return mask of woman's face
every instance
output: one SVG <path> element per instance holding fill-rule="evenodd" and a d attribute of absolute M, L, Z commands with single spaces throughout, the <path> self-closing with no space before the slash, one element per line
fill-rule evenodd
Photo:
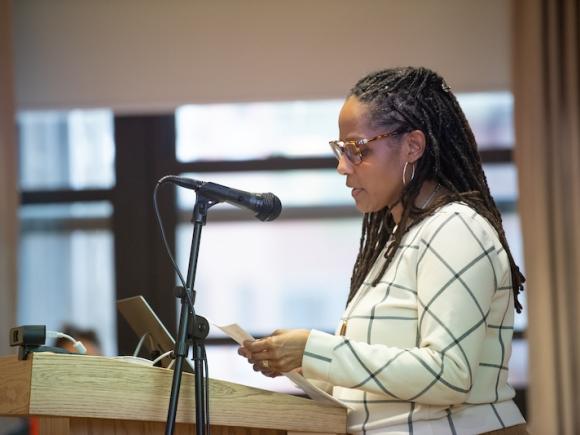
<path fill-rule="evenodd" d="M 346 186 L 352 189 L 352 195 L 355 201 L 357 209 L 364 213 L 378 211 L 397 202 L 403 189 L 402 174 L 407 155 L 407 148 L 400 136 L 377 139 L 359 147 L 363 157 L 361 164 L 355 165 L 344 155 L 340 158 L 337 170 L 340 174 L 346 176 Z M 376 136 L 390 132 L 384 127 L 373 127 L 370 122 L 368 105 L 359 101 L 356 97 L 351 96 L 345 101 L 339 116 L 339 122 L 340 140 L 370 139 Z M 406 175 L 408 180 L 410 176 L 411 164 Z"/>

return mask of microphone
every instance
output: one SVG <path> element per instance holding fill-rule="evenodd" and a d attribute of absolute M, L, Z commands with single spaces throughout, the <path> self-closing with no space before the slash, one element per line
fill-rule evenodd
<path fill-rule="evenodd" d="M 277 196 L 272 193 L 253 193 L 235 189 L 215 183 L 209 182 L 205 182 L 188 178 L 169 175 L 159 180 L 159 184 L 168 181 L 185 188 L 194 190 L 212 200 L 219 202 L 225 202 L 238 207 L 247 209 L 255 213 L 255 217 L 262 221 L 271 221 L 275 219 L 280 215 L 282 208 L 281 202 Z"/>

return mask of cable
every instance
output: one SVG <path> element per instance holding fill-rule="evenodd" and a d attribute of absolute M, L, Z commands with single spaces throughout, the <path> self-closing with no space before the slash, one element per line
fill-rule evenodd
<path fill-rule="evenodd" d="M 133 353 L 133 356 L 136 357 L 138 356 L 142 346 L 145 340 L 150 335 L 147 331 L 147 333 L 143 334 L 140 339 Z"/>
<path fill-rule="evenodd" d="M 154 209 L 156 217 L 160 230 L 162 238 L 165 248 L 173 267 L 177 274 L 183 287 L 186 289 L 186 284 L 178 266 L 177 265 L 172 254 L 166 238 L 164 227 L 161 218 L 158 206 L 157 199 L 157 193 L 160 186 L 164 181 L 166 177 L 164 177 L 158 181 L 154 189 L 153 195 L 154 203 Z"/>
<path fill-rule="evenodd" d="M 79 354 L 86 354 L 87 352 L 86 348 L 81 341 L 78 341 L 69 335 L 56 331 L 46 331 L 46 337 L 49 338 L 55 338 L 53 339 L 63 338 L 68 340 L 72 342 L 75 349 Z"/>
<path fill-rule="evenodd" d="M 172 351 L 168 351 L 158 357 L 154 360 L 152 362 L 152 366 L 154 366 L 159 362 L 166 357 L 171 355 L 174 352 Z"/>
<path fill-rule="evenodd" d="M 210 435 L 210 425 L 209 402 L 209 374 L 207 356 L 205 348 L 205 345 L 201 344 L 202 352 L 202 357 L 204 364 L 205 388 L 205 396 L 206 418 L 206 431 L 207 435 Z"/>
<path fill-rule="evenodd" d="M 182 274 L 171 252 L 171 250 L 168 244 L 164 228 L 160 214 L 157 201 L 157 193 L 159 188 L 161 184 L 165 183 L 168 178 L 173 176 L 165 176 L 158 181 L 154 189 L 153 194 L 154 209 L 157 222 L 159 226 L 162 238 L 163 243 L 165 247 L 167 254 L 171 262 L 174 269 L 178 276 L 187 298 L 189 305 L 190 311 L 193 315 L 193 310 L 194 304 L 190 292 L 189 292 Z"/>

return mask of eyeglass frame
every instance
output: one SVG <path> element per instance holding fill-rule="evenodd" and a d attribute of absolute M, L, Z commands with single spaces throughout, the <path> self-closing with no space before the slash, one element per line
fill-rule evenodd
<path fill-rule="evenodd" d="M 344 154 L 351 164 L 357 165 L 361 164 L 363 160 L 362 152 L 358 146 L 369 144 L 367 143 L 384 138 L 393 136 L 401 133 L 400 129 L 396 129 L 390 132 L 378 135 L 369 139 L 364 138 L 355 140 L 332 140 L 328 142 L 335 156 L 339 160 Z M 349 154 L 347 147 L 349 144 L 355 149 Z M 353 160 L 354 155 L 358 157 L 358 161 Z"/>

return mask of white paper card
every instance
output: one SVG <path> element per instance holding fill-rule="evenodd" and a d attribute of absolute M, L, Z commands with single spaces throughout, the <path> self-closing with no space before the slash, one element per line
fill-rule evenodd
<path fill-rule="evenodd" d="M 322 402 L 329 403 L 345 408 L 348 406 L 343 403 L 307 380 L 304 376 L 296 372 L 290 372 L 288 373 L 283 373 L 283 375 L 290 379 L 294 384 L 305 392 L 311 399 Z M 237 324 L 224 325 L 222 326 L 213 324 L 233 339 L 239 344 L 242 345 L 244 340 L 255 340 L 255 338 L 253 337 Z"/>

